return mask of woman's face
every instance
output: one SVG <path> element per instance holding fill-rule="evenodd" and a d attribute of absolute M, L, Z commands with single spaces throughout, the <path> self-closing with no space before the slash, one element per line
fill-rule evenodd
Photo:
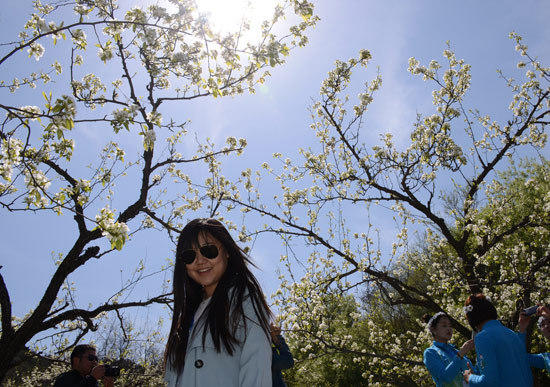
<path fill-rule="evenodd" d="M 186 267 L 187 272 L 190 278 L 203 287 L 206 297 L 211 297 L 218 283 L 224 274 L 227 267 L 227 262 L 228 256 L 222 244 L 215 238 L 208 233 L 200 233 L 198 237 L 198 246 L 193 246 L 193 250 L 195 251 L 195 259 L 191 264 L 187 264 Z M 207 245 L 213 245 L 217 247 L 218 251 L 218 256 L 210 260 L 202 255 L 199 248 Z"/>
<path fill-rule="evenodd" d="M 446 317 L 441 317 L 434 328 L 432 330 L 433 335 L 435 340 L 441 342 L 448 342 L 452 337 L 452 328 L 450 320 Z"/>

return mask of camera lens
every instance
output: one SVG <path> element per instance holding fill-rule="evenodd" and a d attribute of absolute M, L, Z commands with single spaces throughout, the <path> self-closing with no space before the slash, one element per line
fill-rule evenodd
<path fill-rule="evenodd" d="M 120 376 L 120 367 L 108 365 L 105 365 L 105 376 L 108 377 L 116 377 Z"/>

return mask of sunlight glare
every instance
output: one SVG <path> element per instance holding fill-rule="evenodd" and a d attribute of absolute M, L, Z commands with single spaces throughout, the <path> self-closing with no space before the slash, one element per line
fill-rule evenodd
<path fill-rule="evenodd" d="M 253 1 L 247 0 L 198 0 L 197 5 L 199 12 L 206 14 L 212 29 L 216 32 L 223 34 L 238 32 L 244 17 L 249 22 L 250 29 L 244 34 L 246 40 L 259 37 L 261 30 L 261 23 L 266 20 L 271 20 L 276 6 L 279 0 L 257 0 Z"/>

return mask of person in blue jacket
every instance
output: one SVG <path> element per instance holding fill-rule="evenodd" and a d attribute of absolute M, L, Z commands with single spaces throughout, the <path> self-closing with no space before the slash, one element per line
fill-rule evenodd
<path fill-rule="evenodd" d="M 537 315 L 539 315 L 538 326 L 542 334 L 545 338 L 550 340 L 550 308 L 544 306 L 540 306 L 537 311 Z M 528 361 L 530 366 L 535 368 L 544 369 L 550 373 L 550 353 L 529 354 L 527 355 Z M 526 313 L 521 313 L 519 318 L 518 335 L 525 344 L 526 338 L 526 331 L 530 322 L 531 316 L 524 315 Z"/>
<path fill-rule="evenodd" d="M 288 369 L 294 367 L 294 360 L 292 354 L 281 333 L 281 328 L 271 323 L 272 358 L 272 387 L 287 387 L 282 376 L 282 370 Z"/>
<path fill-rule="evenodd" d="M 516 333 L 506 327 L 499 321 L 496 309 L 490 300 L 484 294 L 479 293 L 469 296 L 465 304 L 466 317 L 470 325 L 477 333 L 474 338 L 477 355 L 477 365 L 479 372 L 467 370 L 463 373 L 464 380 L 472 387 L 481 386 L 504 387 L 529 387 L 533 385 L 533 380 L 526 354 L 525 346 Z"/>
<path fill-rule="evenodd" d="M 181 230 L 177 244 L 173 278 L 173 291 L 174 299 L 172 323 L 165 352 L 165 379 L 168 387 L 272 387 L 271 367 L 272 357 L 269 322 L 271 314 L 260 286 L 248 266 L 250 259 L 236 243 L 222 223 L 214 219 L 194 219 Z"/>
<path fill-rule="evenodd" d="M 425 315 L 423 320 L 427 323 L 427 327 L 434 339 L 433 344 L 424 351 L 423 360 L 437 387 L 462 387 L 462 372 L 468 369 L 468 363 L 472 362 L 464 355 L 474 349 L 473 339 L 466 341 L 459 350 L 451 344 L 449 344 L 453 332 L 450 319 L 446 313 L 439 312 L 431 317 Z"/>

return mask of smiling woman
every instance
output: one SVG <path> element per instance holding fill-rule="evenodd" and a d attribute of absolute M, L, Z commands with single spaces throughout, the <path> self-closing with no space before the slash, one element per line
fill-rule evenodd
<path fill-rule="evenodd" d="M 177 246 L 173 282 L 174 303 L 172 324 L 165 353 L 166 381 L 169 387 L 193 386 L 198 387 L 215 385 L 249 387 L 271 387 L 271 351 L 269 329 L 270 312 L 259 284 L 249 269 L 249 259 L 233 239 L 223 224 L 214 219 L 195 219 L 187 224 L 180 234 Z"/>

